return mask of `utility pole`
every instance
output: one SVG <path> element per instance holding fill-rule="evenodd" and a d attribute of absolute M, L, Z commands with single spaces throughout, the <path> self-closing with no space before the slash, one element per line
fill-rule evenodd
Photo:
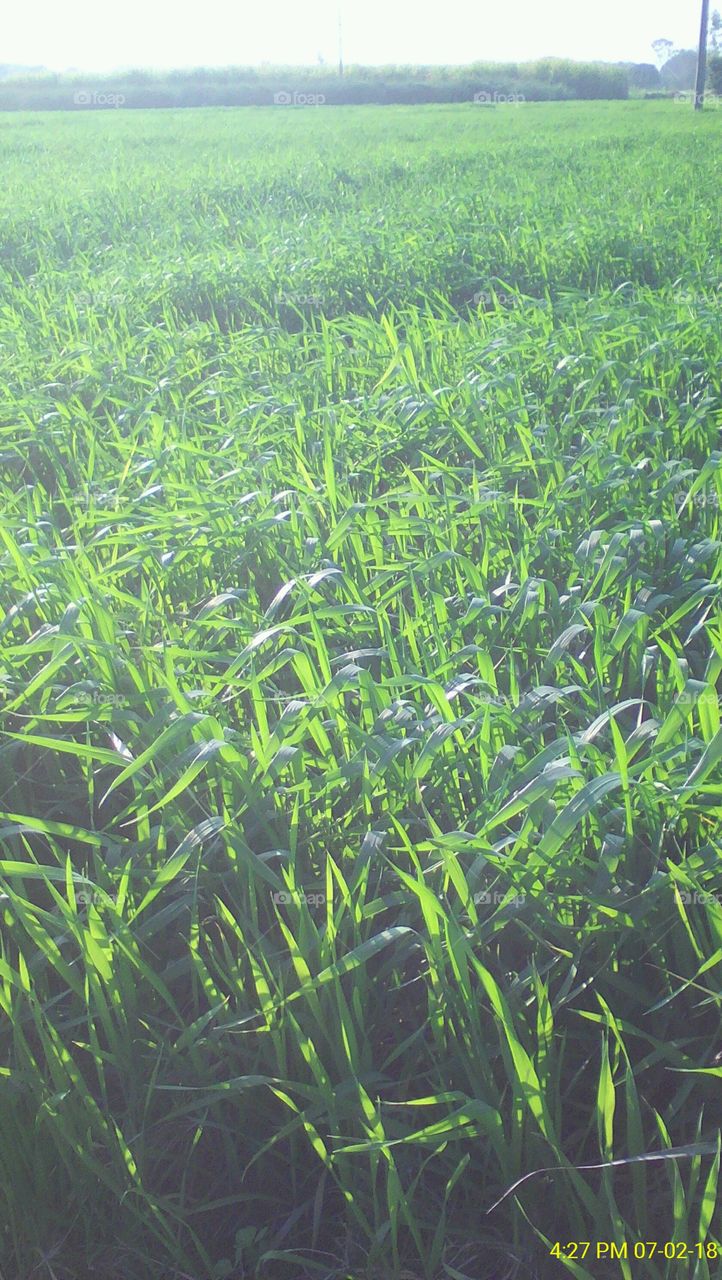
<path fill-rule="evenodd" d="M 694 106 L 697 111 L 702 110 L 704 106 L 705 91 L 707 70 L 707 54 L 709 19 L 709 0 L 702 0 L 702 8 L 699 49 Z"/>
<path fill-rule="evenodd" d="M 344 73 L 343 50 L 343 36 L 342 7 L 341 0 L 338 1 L 338 60 L 339 77 L 343 79 Z"/>

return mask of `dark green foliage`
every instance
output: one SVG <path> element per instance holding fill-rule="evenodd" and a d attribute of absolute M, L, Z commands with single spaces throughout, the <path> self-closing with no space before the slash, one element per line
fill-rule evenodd
<path fill-rule="evenodd" d="M 662 83 L 659 70 L 654 64 L 646 63 L 633 64 L 628 67 L 628 75 L 630 88 L 645 90 L 653 90 L 659 87 Z"/>
<path fill-rule="evenodd" d="M 708 67 L 708 73 L 709 85 L 713 93 L 722 98 L 722 56 L 718 55 L 714 55 L 709 58 Z"/>

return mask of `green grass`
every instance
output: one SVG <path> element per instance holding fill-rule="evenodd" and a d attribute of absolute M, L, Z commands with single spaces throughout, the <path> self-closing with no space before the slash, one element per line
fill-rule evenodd
<path fill-rule="evenodd" d="M 2 120 L 1 268 L 0 781 L 0 1277 L 11 1280 L 490 1280 L 499 1276 L 716 1280 L 722 1239 L 717 1203 L 722 948 L 721 769 L 722 233 L 718 112 L 700 118 L 667 103 L 611 105 L 16 116 Z M 554 1241 L 628 1242 L 628 1260 L 550 1260 Z M 635 1241 L 661 1245 L 635 1261 Z"/>

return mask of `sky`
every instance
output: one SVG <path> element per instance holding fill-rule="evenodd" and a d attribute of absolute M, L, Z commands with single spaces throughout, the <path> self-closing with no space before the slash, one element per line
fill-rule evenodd
<path fill-rule="evenodd" d="M 338 60 L 338 9 L 342 10 L 344 55 L 347 63 L 465 63 L 475 60 L 526 60 L 547 56 L 616 61 L 655 61 L 650 42 L 658 38 L 669 38 L 677 47 L 695 47 L 699 31 L 700 0 L 442 0 L 244 0 L 119 0 L 28 0 L 4 6 L 0 62 L 108 72 L 117 67 L 168 67 L 248 65 L 266 62 L 304 65 Z"/>

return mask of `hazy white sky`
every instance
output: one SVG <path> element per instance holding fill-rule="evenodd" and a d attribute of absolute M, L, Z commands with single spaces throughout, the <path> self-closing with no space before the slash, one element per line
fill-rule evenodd
<path fill-rule="evenodd" d="M 551 55 L 587 59 L 652 61 L 651 40 L 665 36 L 681 47 L 693 47 L 698 39 L 700 0 L 440 0 L 254 0 L 129 0 L 6 0 L 2 23 L 1 62 L 106 70 L 121 66 L 185 66 L 246 64 L 262 62 L 315 63 L 320 55 L 330 63 L 337 58 L 337 8 L 342 7 L 346 61 L 371 63 L 398 62 L 461 63 L 475 60 L 522 60 Z"/>

